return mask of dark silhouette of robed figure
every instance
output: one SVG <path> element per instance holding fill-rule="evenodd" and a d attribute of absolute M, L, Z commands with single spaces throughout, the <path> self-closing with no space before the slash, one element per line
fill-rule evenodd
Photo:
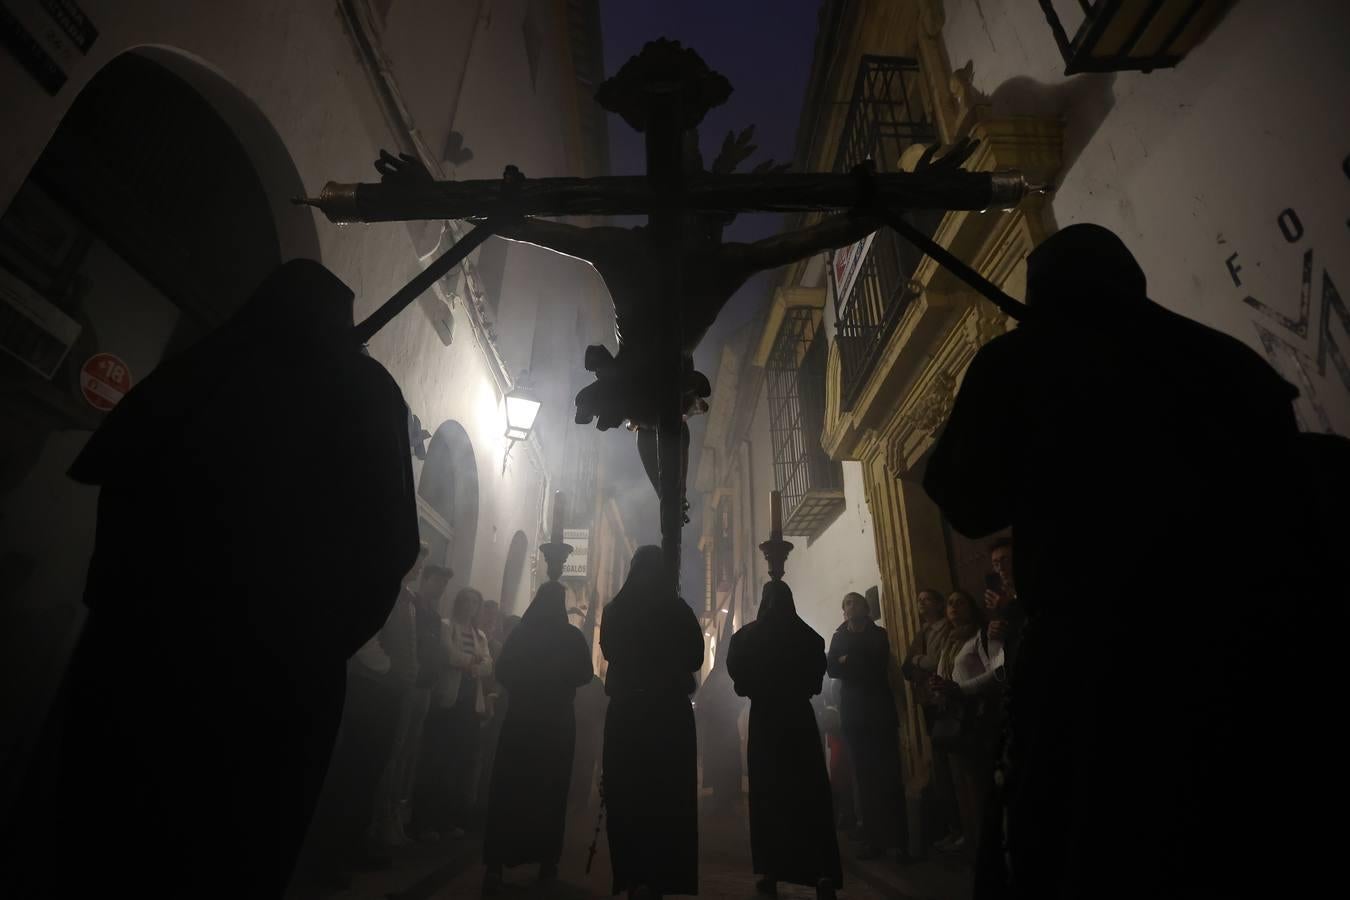
<path fill-rule="evenodd" d="M 925 487 L 957 530 L 974 538 L 1011 525 L 1017 543 L 1016 584 L 1029 619 L 1011 669 L 1010 726 L 1003 781 L 1006 812 L 983 837 L 979 895 L 1046 898 L 1097 896 L 1295 896 L 1308 867 L 1287 865 L 1304 830 L 1291 827 L 1314 792 L 1304 781 L 1310 747 L 1296 735 L 1321 718 L 1318 653 L 1309 647 L 1305 619 L 1277 607 L 1310 596 L 1306 517 L 1299 508 L 1297 473 L 1288 463 L 1296 437 L 1292 387 L 1243 343 L 1166 310 L 1147 298 L 1145 274 L 1120 239 L 1099 225 L 1073 225 L 1050 237 L 1028 257 L 1026 322 L 983 347 L 974 359 L 926 472 Z M 1166 624 L 1148 628 L 1138 620 L 1149 615 Z"/>
<path fill-rule="evenodd" d="M 509 691 L 510 702 L 503 722 L 491 778 L 484 851 L 487 874 L 484 891 L 491 892 L 500 882 L 502 867 L 538 862 L 543 881 L 555 877 L 562 848 L 575 738 L 574 694 L 593 677 L 589 649 L 581 632 L 568 622 L 564 588 L 556 582 L 544 583 L 502 649 L 495 668 L 495 679 Z"/>
<path fill-rule="evenodd" d="M 691 608 L 675 593 L 660 547 L 648 545 L 637 550 L 625 585 L 602 612 L 600 642 L 607 664 L 606 691 L 610 698 L 606 717 L 602 765 L 614 894 L 627 890 L 631 896 L 645 888 L 649 896 L 698 893 L 697 773 L 695 724 L 690 699 L 695 687 L 694 674 L 702 665 L 704 654 L 703 632 Z"/>
<path fill-rule="evenodd" d="M 797 615 L 790 587 L 780 581 L 765 583 L 757 619 L 741 628 L 732 638 L 726 664 L 738 694 L 751 698 L 748 747 L 752 862 L 755 872 L 761 875 L 760 894 L 774 894 L 779 881 L 817 887 L 818 897 L 831 897 L 843 881 L 833 813 L 832 793 L 811 698 L 821 693 L 826 667 L 824 640 Z"/>
<path fill-rule="evenodd" d="M 281 897 L 325 775 L 343 707 L 346 660 L 382 626 L 419 551 L 406 410 L 399 388 L 380 364 L 362 353 L 352 336 L 353 292 L 316 261 L 293 260 L 275 270 L 231 321 L 192 350 L 165 362 L 114 408 L 71 468 L 71 478 L 100 488 L 95 546 L 85 592 L 89 618 L 67 674 L 59 790 L 49 806 L 83 836 L 75 866 L 66 861 L 48 871 L 56 893 L 117 884 L 143 897 Z"/>

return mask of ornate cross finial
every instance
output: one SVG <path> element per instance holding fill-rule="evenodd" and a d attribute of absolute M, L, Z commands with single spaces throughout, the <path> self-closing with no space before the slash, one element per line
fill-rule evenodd
<path fill-rule="evenodd" d="M 696 52 L 674 41 L 663 38 L 646 44 L 640 53 L 626 62 L 614 76 L 602 83 L 596 94 L 596 101 L 606 110 L 620 115 L 629 126 L 640 132 L 646 131 L 653 103 L 674 101 L 679 113 L 678 126 L 683 130 L 696 128 L 708 111 L 726 102 L 732 92 L 732 86 L 724 76 L 712 70 Z"/>

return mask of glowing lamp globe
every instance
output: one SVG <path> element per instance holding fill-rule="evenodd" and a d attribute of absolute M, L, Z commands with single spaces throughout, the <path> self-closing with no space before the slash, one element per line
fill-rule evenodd
<path fill-rule="evenodd" d="M 530 434 L 542 404 L 537 395 L 527 387 L 517 386 L 505 397 L 507 425 L 505 436 L 512 441 L 526 440 Z"/>

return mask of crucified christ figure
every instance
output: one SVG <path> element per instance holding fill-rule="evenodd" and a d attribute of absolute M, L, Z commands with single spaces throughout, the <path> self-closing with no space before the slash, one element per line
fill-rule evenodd
<path fill-rule="evenodd" d="M 728 99 L 731 84 L 680 43 L 662 40 L 650 43 L 597 90 L 596 102 L 645 135 L 647 155 L 646 182 L 652 194 L 647 225 L 633 228 L 582 226 L 506 213 L 494 214 L 484 228 L 504 238 L 538 246 L 589 262 L 603 278 L 615 307 L 617 353 L 599 345 L 587 347 L 585 365 L 597 378 L 576 396 L 576 421 L 606 430 L 623 424 L 635 431 L 642 463 L 661 503 L 662 544 L 672 575 L 678 574 L 681 520 L 685 521 L 689 415 L 706 411 L 711 388 L 707 378 L 694 369 L 693 352 L 731 296 L 754 274 L 855 243 L 887 221 L 904 232 L 914 230 L 879 202 L 870 161 L 856 167 L 852 211 L 831 216 L 812 226 L 751 243 L 725 242 L 722 233 L 735 214 L 688 207 L 687 187 L 717 183 L 753 153 L 752 129 L 727 137 L 709 172 L 698 151 L 697 127 L 706 112 Z M 415 157 L 382 154 L 376 166 L 384 181 L 432 185 L 432 177 Z M 963 142 L 934 163 L 931 147 L 914 172 L 949 177 L 972 154 L 974 142 Z M 502 196 L 517 194 L 525 176 L 508 166 Z M 762 175 L 775 167 L 765 162 L 753 174 Z M 347 201 L 359 206 L 355 192 Z"/>
<path fill-rule="evenodd" d="M 531 244 L 588 262 L 600 273 L 614 304 L 617 354 L 600 344 L 586 348 L 585 365 L 597 378 L 576 396 L 576 421 L 606 430 L 623 425 L 635 430 L 643 466 L 657 493 L 661 494 L 657 429 L 671 374 L 665 363 L 670 359 L 671 319 L 660 306 L 668 247 L 654 237 L 651 227 L 586 227 L 535 218 L 495 224 L 495 234 L 506 239 Z M 735 215 L 686 212 L 679 228 L 680 299 L 679 332 L 681 410 L 685 417 L 706 411 L 711 389 L 707 378 L 693 367 L 693 353 L 729 299 L 752 275 L 856 242 L 877 229 L 880 221 L 864 212 L 835 214 L 812 226 L 751 243 L 723 242 L 723 230 Z M 749 143 L 754 130 L 746 129 L 739 137 L 728 133 L 710 174 L 728 174 L 757 148 Z M 416 159 L 383 155 L 377 166 L 385 179 L 423 178 Z M 691 128 L 683 136 L 684 173 L 692 177 L 708 175 L 697 148 L 697 132 Z M 687 466 L 688 426 L 682 425 L 681 467 Z M 517 170 L 507 169 L 507 181 L 524 178 Z M 757 166 L 757 174 L 774 169 L 772 162 Z"/>
<path fill-rule="evenodd" d="M 672 375 L 668 366 L 672 318 L 659 305 L 666 293 L 663 262 L 669 249 L 648 227 L 580 226 L 538 218 L 523 218 L 513 222 L 495 221 L 494 233 L 503 238 L 548 249 L 590 263 L 601 276 L 614 302 L 617 354 L 600 344 L 586 348 L 585 366 L 597 379 L 576 395 L 576 423 L 595 423 L 601 431 L 624 425 L 635 432 L 644 469 L 659 498 L 662 492 L 657 431 Z M 730 298 L 754 274 L 855 243 L 879 228 L 880 220 L 869 210 L 870 163 L 854 169 L 859 181 L 859 200 L 854 211 L 828 216 L 815 225 L 750 243 L 724 242 L 723 231 L 735 214 L 685 212 L 679 230 L 680 310 L 678 330 L 681 410 L 685 418 L 707 411 L 711 388 L 707 377 L 693 368 L 693 353 Z M 753 127 L 738 135 L 728 134 L 710 172 L 705 169 L 698 149 L 696 128 L 685 131 L 682 141 L 682 161 L 687 176 L 728 175 L 756 149 L 751 143 Z M 433 180 L 415 157 L 383 153 L 376 166 L 384 180 Z M 975 147 L 966 141 L 933 162 L 935 146 L 925 153 L 918 169 L 937 173 L 958 168 Z M 683 493 L 689 438 L 687 422 L 681 425 L 680 466 Z M 525 177 L 512 166 L 504 176 L 508 185 Z M 756 174 L 783 169 L 768 161 L 755 168 Z M 688 502 L 681 496 L 681 509 L 687 512 Z"/>

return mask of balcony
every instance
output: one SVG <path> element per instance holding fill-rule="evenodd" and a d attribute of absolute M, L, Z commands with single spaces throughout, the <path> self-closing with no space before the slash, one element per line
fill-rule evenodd
<path fill-rule="evenodd" d="M 887 229 L 876 232 L 858 275 L 842 296 L 835 290 L 836 337 L 842 362 L 842 405 L 851 410 L 886 342 L 918 293 L 911 277 L 924 254 Z M 856 165 L 870 159 L 879 171 L 900 171 L 900 157 L 911 145 L 935 142 L 936 130 L 922 101 L 924 86 L 918 62 L 910 58 L 866 56 L 862 61 L 842 133 L 841 147 L 834 166 L 835 172 L 847 172 Z M 927 235 L 932 235 L 943 217 L 942 211 L 911 211 L 903 216 Z"/>

